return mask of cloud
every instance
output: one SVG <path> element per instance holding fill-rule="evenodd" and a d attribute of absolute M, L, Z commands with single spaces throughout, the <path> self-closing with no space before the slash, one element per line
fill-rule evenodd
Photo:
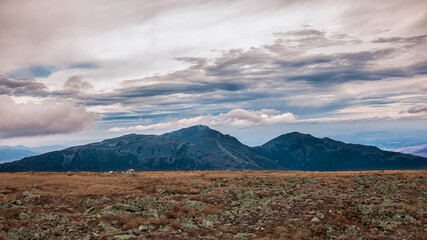
<path fill-rule="evenodd" d="M 83 106 L 75 106 L 70 103 L 59 103 L 44 101 L 46 102 L 36 103 L 31 102 L 24 104 L 17 104 L 10 96 L 0 95 L 0 111 L 1 115 L 0 122 L 0 137 L 6 138 L 11 137 L 28 136 L 47 135 L 52 134 L 77 132 L 89 127 L 93 124 L 97 114 L 92 112 L 88 112 Z"/>
<path fill-rule="evenodd" d="M 0 75 L 0 95 L 4 94 L 6 95 L 29 96 L 36 96 L 41 94 L 45 95 L 48 91 L 47 87 L 42 83 L 38 82 L 33 79 L 29 78 L 10 78 L 3 75 Z"/>
<path fill-rule="evenodd" d="M 427 49 L 425 30 L 425 1 L 411 1 L 407 3 L 378 1 L 372 9 L 369 4 L 350 3 L 343 1 L 273 1 L 266 5 L 258 1 L 161 1 L 143 4 L 133 0 L 113 1 L 65 1 L 59 4 L 55 1 L 42 0 L 37 3 L 27 2 L 18 4 L 13 1 L 0 2 L 0 27 L 6 34 L 0 35 L 0 49 L 8 58 L 0 59 L 0 70 L 10 72 L 25 70 L 35 78 L 0 78 L 0 93 L 17 97 L 36 97 L 62 102 L 75 102 L 101 113 L 101 123 L 109 124 L 119 118 L 123 126 L 138 125 L 135 119 L 152 119 L 152 123 L 164 122 L 165 118 L 174 119 L 192 119 L 198 116 L 212 116 L 235 109 L 277 109 L 289 111 L 301 118 L 314 119 L 340 119 L 341 110 L 364 106 L 375 106 L 367 109 L 363 118 L 383 113 L 406 111 L 408 107 L 424 102 L 425 81 L 427 65 L 425 55 L 419 54 Z M 403 84 L 399 85 L 394 81 L 405 83 L 417 78 L 422 80 L 407 87 Z M 353 92 L 366 84 L 371 84 L 362 91 Z M 346 117 L 359 119 L 359 112 Z M 378 87 L 372 87 L 372 82 L 378 82 Z"/>
<path fill-rule="evenodd" d="M 382 38 L 378 38 L 372 41 L 374 43 L 382 43 L 380 44 L 387 43 L 397 43 L 406 45 L 411 46 L 418 45 L 426 42 L 427 40 L 427 35 L 417 35 L 419 36 L 407 37 L 394 37 Z"/>
<path fill-rule="evenodd" d="M 413 49 L 400 49 L 400 44 L 391 41 L 388 45 L 373 46 L 371 42 L 367 45 L 361 40 L 349 35 L 333 33 L 307 26 L 302 29 L 275 33 L 276 40 L 272 43 L 246 49 L 233 49 L 219 53 L 214 58 L 177 56 L 175 60 L 189 64 L 184 69 L 163 74 L 122 81 L 119 87 L 108 91 L 96 91 L 92 83 L 84 79 L 82 75 L 60 75 L 66 79 L 62 89 L 47 91 L 46 85 L 33 79 L 6 79 L 8 83 L 3 93 L 8 95 L 25 96 L 25 91 L 30 96 L 46 97 L 80 103 L 92 109 L 100 109 L 102 121 L 114 121 L 118 119 L 127 119 L 128 123 L 136 125 L 135 119 L 150 118 L 154 122 L 164 122 L 164 117 L 190 119 L 194 118 L 196 114 L 215 114 L 233 109 L 284 109 L 305 118 L 318 118 L 339 120 L 340 110 L 352 108 L 354 106 L 382 106 L 367 114 L 374 118 L 378 112 L 387 110 L 383 115 L 390 115 L 388 105 L 400 100 L 396 100 L 400 95 L 409 102 L 422 102 L 419 92 L 423 87 L 421 80 L 407 88 L 395 87 L 407 84 L 411 78 L 424 78 L 427 64 L 423 57 L 416 57 Z M 362 82 L 369 85 L 363 92 L 349 93 L 362 86 Z M 409 39 L 420 47 L 425 45 L 425 41 Z M 389 62 L 400 58 L 403 53 L 406 61 L 398 61 L 398 65 Z M 405 109 L 399 106 L 392 109 L 397 113 Z M 18 85 L 10 84 L 19 81 L 23 86 L 21 90 Z M 358 113 L 354 113 L 350 118 L 359 119 Z M 352 85 L 351 89 L 344 86 L 348 84 Z M 379 85 L 371 84 L 379 81 Z"/>
<path fill-rule="evenodd" d="M 214 58 L 188 57 L 179 57 L 174 59 L 192 64 L 188 68 L 163 75 L 157 75 L 133 80 L 123 81 L 120 87 L 108 92 L 95 95 L 86 99 L 89 105 L 106 104 L 137 104 L 143 99 L 170 96 L 179 102 L 174 95 L 183 94 L 188 97 L 184 100 L 188 103 L 196 103 L 201 101 L 205 104 L 221 102 L 240 102 L 268 97 L 272 98 L 284 93 L 293 95 L 304 94 L 304 89 L 315 87 L 317 91 L 347 82 L 360 81 L 374 81 L 397 77 L 401 78 L 424 74 L 424 62 L 418 62 L 408 66 L 392 67 L 378 67 L 378 62 L 394 57 L 398 50 L 391 47 L 380 49 L 376 48 L 362 51 L 346 52 L 333 52 L 323 53 L 319 49 L 333 45 L 341 46 L 361 43 L 359 40 L 347 35 L 339 34 L 331 34 L 311 28 L 306 28 L 302 30 L 278 33 L 274 34 L 279 38 L 272 44 L 246 49 L 234 49 L 226 51 Z M 293 89 L 293 92 L 285 90 L 295 85 L 290 82 L 301 82 L 300 89 Z M 297 48 L 293 45 L 302 45 L 307 47 Z M 292 41 L 287 41 L 285 37 L 292 37 Z M 307 50 L 319 50 L 312 53 Z M 209 95 L 215 97 L 209 99 Z"/>
<path fill-rule="evenodd" d="M 133 131 L 139 131 L 161 129 L 177 129 L 200 124 L 211 126 L 216 126 L 220 125 L 227 126 L 231 126 L 239 128 L 243 128 L 261 125 L 271 125 L 294 122 L 296 121 L 296 116 L 290 112 L 284 113 L 280 113 L 279 111 L 272 109 L 264 109 L 257 111 L 250 111 L 242 109 L 234 109 L 227 113 L 223 113 L 216 115 L 205 115 L 173 121 L 148 125 L 141 125 L 124 128 L 116 127 L 109 129 L 110 132 Z"/>
<path fill-rule="evenodd" d="M 82 76 L 78 75 L 74 75 L 74 76 L 69 77 L 67 81 L 65 82 L 64 86 L 64 90 L 78 93 L 79 92 L 86 92 L 91 90 L 95 88 L 94 87 L 93 84 L 89 82 L 82 79 Z"/>
<path fill-rule="evenodd" d="M 418 106 L 414 106 L 410 108 L 405 112 L 409 113 L 414 113 L 427 112 L 427 105 L 416 105 Z"/>

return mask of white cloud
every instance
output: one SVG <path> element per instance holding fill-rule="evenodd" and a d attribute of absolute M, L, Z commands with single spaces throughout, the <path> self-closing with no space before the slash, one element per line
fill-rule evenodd
<path fill-rule="evenodd" d="M 231 126 L 239 128 L 243 128 L 261 125 L 272 125 L 284 123 L 296 122 L 296 116 L 290 112 L 284 113 L 280 113 L 279 111 L 272 109 L 264 109 L 257 111 L 250 111 L 242 109 L 234 109 L 227 113 L 222 113 L 215 116 L 213 115 L 204 115 L 191 118 L 187 118 L 178 120 L 148 125 L 141 125 L 124 128 L 116 127 L 109 129 L 110 132 L 131 131 L 158 130 L 156 129 L 177 129 L 200 124 L 211 126 L 216 126 L 220 125 Z"/>
<path fill-rule="evenodd" d="M 52 134 L 77 132 L 89 127 L 93 124 L 97 114 L 93 112 L 89 112 L 82 106 L 75 106 L 69 102 L 61 103 L 57 103 L 50 101 L 45 101 L 38 103 L 28 102 L 24 104 L 17 104 L 10 96 L 0 95 L 0 137 L 34 136 L 39 135 L 47 135 Z"/>
<path fill-rule="evenodd" d="M 387 120 L 410 119 L 422 119 L 427 118 L 427 114 L 422 111 L 417 114 L 402 112 L 397 111 L 400 105 L 394 106 L 391 104 L 386 109 L 376 108 L 367 106 L 357 107 L 349 107 L 339 110 L 340 114 L 328 116 L 329 117 L 308 118 L 298 119 L 297 116 L 289 112 L 285 113 L 272 109 L 264 109 L 257 111 L 250 111 L 242 109 L 234 109 L 227 113 L 223 113 L 216 115 L 204 115 L 165 122 L 147 125 L 140 125 L 129 127 L 114 127 L 107 130 L 111 132 L 138 131 L 155 130 L 175 130 L 200 124 L 207 125 L 212 127 L 217 126 L 230 126 L 238 128 L 244 128 L 263 125 L 273 125 L 293 123 L 329 123 L 366 121 Z M 376 111 L 376 114 L 371 113 Z"/>

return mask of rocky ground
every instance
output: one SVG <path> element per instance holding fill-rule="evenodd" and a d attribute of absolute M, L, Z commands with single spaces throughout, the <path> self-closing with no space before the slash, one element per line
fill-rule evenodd
<path fill-rule="evenodd" d="M 171 172 L 117 173 L 30 173 L 0 174 L 0 239 L 418 239 L 427 239 L 427 171 L 331 172 L 327 173 L 267 171 L 207 172 Z"/>

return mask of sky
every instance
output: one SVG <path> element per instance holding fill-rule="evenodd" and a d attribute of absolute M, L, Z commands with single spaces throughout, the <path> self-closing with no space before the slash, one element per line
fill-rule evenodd
<path fill-rule="evenodd" d="M 61 0 L 1 0 L 0 6 L 0 144 L 36 146 L 57 144 L 68 145 L 84 143 L 133 133 L 144 134 L 158 134 L 198 124 L 203 124 L 235 136 L 244 143 L 252 145 L 262 144 L 273 137 L 292 131 L 298 131 L 323 136 L 382 130 L 403 131 L 427 131 L 427 2 L 422 0 L 351 1 L 327 0 L 278 1 L 240 0 L 160 1 Z"/>

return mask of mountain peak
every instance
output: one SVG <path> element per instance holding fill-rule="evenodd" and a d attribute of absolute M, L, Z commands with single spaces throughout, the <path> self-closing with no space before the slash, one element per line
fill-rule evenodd
<path fill-rule="evenodd" d="M 313 135 L 297 132 L 289 132 L 291 133 L 282 134 L 281 136 L 296 137 L 305 137 L 303 136 L 308 137 Z"/>
<path fill-rule="evenodd" d="M 212 129 L 205 125 L 195 125 L 193 126 L 168 133 L 161 135 L 170 138 L 175 138 L 188 140 L 203 139 L 214 137 L 219 137 L 217 136 L 223 135 L 221 133 L 213 129 Z"/>
<path fill-rule="evenodd" d="M 283 134 L 269 141 L 270 142 L 275 142 L 290 141 L 295 142 L 295 141 L 299 142 L 300 141 L 305 141 L 309 139 L 316 139 L 316 138 L 309 134 L 306 134 L 298 132 L 291 132 L 289 133 Z"/>
<path fill-rule="evenodd" d="M 200 125 L 196 125 L 186 128 L 184 128 L 177 131 L 188 129 L 187 130 L 201 131 L 206 130 L 214 130 L 212 129 L 206 125 L 198 124 Z"/>

